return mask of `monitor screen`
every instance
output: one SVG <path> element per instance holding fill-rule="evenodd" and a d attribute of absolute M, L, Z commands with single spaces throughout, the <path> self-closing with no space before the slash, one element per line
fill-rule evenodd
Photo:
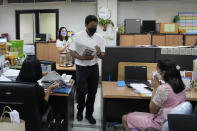
<path fill-rule="evenodd" d="M 125 80 L 126 82 L 139 81 L 147 81 L 147 67 L 145 66 L 125 66 Z"/>
<path fill-rule="evenodd" d="M 40 60 L 41 68 L 42 68 L 42 72 L 49 72 L 55 70 L 56 70 L 56 62 L 54 61 Z"/>
<path fill-rule="evenodd" d="M 152 20 L 143 20 L 142 25 L 142 31 L 146 33 L 151 32 L 155 32 L 156 26 L 156 21 Z"/>

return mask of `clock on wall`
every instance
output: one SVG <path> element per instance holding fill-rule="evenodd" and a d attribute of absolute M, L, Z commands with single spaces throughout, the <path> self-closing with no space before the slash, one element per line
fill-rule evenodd
<path fill-rule="evenodd" d="M 99 18 L 101 18 L 105 20 L 110 18 L 111 16 L 111 12 L 108 8 L 102 7 L 100 9 L 99 7 L 98 14 Z"/>

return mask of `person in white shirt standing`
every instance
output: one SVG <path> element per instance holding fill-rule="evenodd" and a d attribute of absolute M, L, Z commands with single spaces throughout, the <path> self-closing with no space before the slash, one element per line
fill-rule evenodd
<path fill-rule="evenodd" d="M 59 32 L 59 38 L 56 42 L 56 46 L 60 54 L 61 53 L 65 53 L 68 51 L 66 50 L 70 44 L 69 41 L 68 32 L 67 34 L 67 29 L 64 27 L 62 27 L 60 28 L 58 34 Z"/>
<path fill-rule="evenodd" d="M 94 117 L 93 118 L 94 106 L 95 98 L 97 90 L 98 85 L 99 75 L 98 61 L 99 59 L 103 59 L 105 55 L 105 42 L 103 38 L 96 33 L 98 21 L 97 17 L 93 15 L 88 15 L 85 19 L 85 24 L 86 30 L 78 33 L 74 35 L 73 39 L 73 43 L 69 47 L 71 55 L 75 58 L 76 70 L 77 93 L 77 103 L 78 101 L 77 110 L 78 108 L 77 117 L 78 121 L 81 121 L 83 118 L 83 111 L 86 106 L 86 114 L 85 118 L 92 124 L 96 124 L 96 121 Z M 94 50 L 94 54 L 89 54 L 85 53 L 84 49 L 86 47 Z M 79 53 L 79 47 L 82 51 L 83 49 L 83 54 Z M 87 98 L 85 100 L 85 98 L 87 94 Z M 80 47 L 85 47 L 82 49 L 83 48 Z"/>

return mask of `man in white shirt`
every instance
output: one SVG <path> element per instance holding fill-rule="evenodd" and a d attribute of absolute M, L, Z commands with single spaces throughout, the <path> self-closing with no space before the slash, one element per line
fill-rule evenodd
<path fill-rule="evenodd" d="M 98 20 L 96 16 L 92 15 L 88 15 L 85 19 L 85 24 L 86 30 L 78 33 L 73 37 L 73 43 L 71 43 L 70 47 L 69 47 L 71 55 L 75 58 L 76 70 L 77 93 L 77 103 L 78 101 L 77 110 L 78 108 L 77 117 L 78 121 L 81 121 L 83 118 L 83 111 L 86 106 L 86 114 L 85 118 L 92 124 L 96 124 L 96 121 L 93 116 L 95 96 L 97 91 L 99 76 L 98 62 L 98 58 L 103 59 L 105 54 L 105 42 L 103 38 L 97 34 L 95 33 L 97 29 Z M 86 95 L 87 93 L 87 99 L 85 99 Z"/>

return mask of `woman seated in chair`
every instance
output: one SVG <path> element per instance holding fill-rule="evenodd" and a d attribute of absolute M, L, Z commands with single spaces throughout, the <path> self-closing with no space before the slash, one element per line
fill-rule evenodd
<path fill-rule="evenodd" d="M 185 87 L 180 74 L 179 69 L 177 69 L 177 67 L 175 63 L 169 60 L 166 60 L 162 61 L 158 61 L 157 68 L 157 72 L 159 73 L 156 77 L 155 75 L 153 80 L 152 78 L 152 85 L 153 89 L 152 96 L 149 106 L 150 113 L 141 112 L 137 112 L 129 113 L 125 115 L 123 115 L 122 120 L 123 125 L 126 131 L 144 131 L 147 127 L 152 127 L 156 129 L 161 130 L 163 122 L 170 110 L 186 100 L 186 96 Z M 164 81 L 165 81 L 165 83 L 160 85 L 160 82 L 158 78 L 159 74 Z"/>
<path fill-rule="evenodd" d="M 35 57 L 27 57 L 24 61 L 18 77 L 17 77 L 16 81 L 21 82 L 26 82 L 35 83 L 42 78 L 42 73 L 40 61 Z M 47 103 L 48 102 L 51 91 L 59 86 L 59 83 L 54 83 L 48 87 L 46 92 L 44 92 L 44 87 L 43 89 L 40 85 L 36 86 L 37 90 L 38 94 L 37 92 L 39 99 L 38 97 L 39 103 L 42 109 L 41 114 L 44 110 L 45 106 Z"/>

